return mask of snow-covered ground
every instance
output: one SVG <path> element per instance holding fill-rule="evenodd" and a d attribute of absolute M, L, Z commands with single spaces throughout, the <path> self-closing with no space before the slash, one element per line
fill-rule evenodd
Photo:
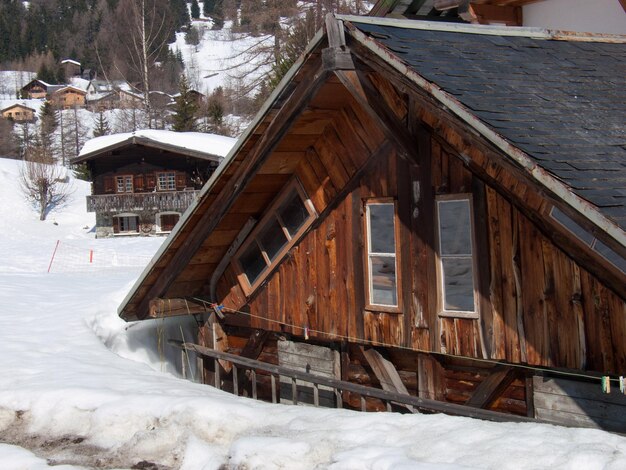
<path fill-rule="evenodd" d="M 181 355 L 173 356 L 163 348 L 165 338 L 189 335 L 185 325 L 155 322 L 125 323 L 116 316 L 116 309 L 147 261 L 162 243 L 163 238 L 126 238 L 95 240 L 93 234 L 94 216 L 84 211 L 89 184 L 72 180 L 73 195 L 69 204 L 42 222 L 21 196 L 18 186 L 20 162 L 0 159 L 0 404 L 0 469 L 84 468 L 229 469 L 457 469 L 464 468 L 517 469 L 626 469 L 626 438 L 597 430 L 573 429 L 537 424 L 499 424 L 443 415 L 404 415 L 392 413 L 369 413 L 268 404 L 232 395 L 179 378 L 176 368 Z M 57 242 L 59 247 L 48 274 L 48 267 Z M 89 263 L 91 259 L 106 259 L 103 263 Z"/>

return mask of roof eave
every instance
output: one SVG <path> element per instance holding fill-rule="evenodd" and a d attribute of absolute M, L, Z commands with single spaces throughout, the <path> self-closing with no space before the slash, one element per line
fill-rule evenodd
<path fill-rule="evenodd" d="M 204 197 L 212 190 L 216 183 L 230 166 L 241 149 L 281 96 L 285 91 L 288 85 L 301 68 L 311 53 L 321 42 L 325 35 L 324 30 L 320 28 L 309 43 L 304 52 L 292 66 L 265 102 L 252 121 L 219 166 L 200 191 L 200 195 L 190 205 L 174 228 L 170 235 L 158 250 L 122 301 L 118 309 L 118 316 L 127 321 L 134 321 L 139 319 L 134 315 L 127 315 L 125 311 L 137 290 L 142 284 L 171 245 L 175 243 L 183 230 L 187 227 L 192 214 L 196 211 Z"/>

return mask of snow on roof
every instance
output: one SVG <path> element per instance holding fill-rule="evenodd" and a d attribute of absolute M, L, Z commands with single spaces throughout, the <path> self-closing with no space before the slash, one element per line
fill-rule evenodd
<path fill-rule="evenodd" d="M 34 112 L 36 112 L 36 110 L 35 109 L 25 105 L 26 104 L 19 103 L 15 103 L 0 109 L 2 112 L 15 107 L 20 107 L 28 109 Z"/>
<path fill-rule="evenodd" d="M 224 136 L 213 134 L 194 132 L 178 132 L 162 130 L 141 130 L 130 133 L 123 133 L 104 136 L 95 138 L 86 142 L 76 160 L 80 160 L 109 148 L 119 146 L 125 143 L 134 143 L 135 139 L 139 139 L 144 143 L 153 143 L 155 147 L 164 146 L 200 153 L 222 157 L 226 156 L 235 143 L 236 139 Z"/>
<path fill-rule="evenodd" d="M 82 64 L 80 62 L 70 59 L 66 59 L 60 62 L 63 64 L 69 63 L 79 66 Z"/>
<path fill-rule="evenodd" d="M 15 105 L 18 105 L 33 109 L 37 112 L 39 111 L 45 100 L 39 99 L 10 99 L 8 100 L 4 99 L 0 99 L 0 110 L 4 110 Z"/>
<path fill-rule="evenodd" d="M 86 91 L 82 89 L 72 85 L 63 85 L 59 88 L 54 90 L 53 92 L 56 93 L 67 91 L 74 91 L 80 93 L 86 93 Z"/>
<path fill-rule="evenodd" d="M 69 79 L 69 83 L 73 86 L 77 88 L 79 88 L 86 91 L 89 85 L 90 81 L 79 77 L 73 77 Z"/>

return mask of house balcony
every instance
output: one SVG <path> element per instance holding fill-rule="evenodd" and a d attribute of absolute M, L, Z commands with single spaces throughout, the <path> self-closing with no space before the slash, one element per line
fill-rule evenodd
<path fill-rule="evenodd" d="M 143 193 L 110 194 L 102 195 L 93 195 L 87 196 L 87 212 L 110 213 L 148 211 L 171 211 L 184 212 L 198 196 L 200 192 L 199 190 L 185 190 L 181 191 L 167 191 Z"/>

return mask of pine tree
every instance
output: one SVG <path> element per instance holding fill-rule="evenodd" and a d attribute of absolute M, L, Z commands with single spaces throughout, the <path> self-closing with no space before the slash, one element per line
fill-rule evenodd
<path fill-rule="evenodd" d="M 198 19 L 200 16 L 200 10 L 199 5 L 197 0 L 193 0 L 191 4 L 191 17 L 194 19 Z"/>
<path fill-rule="evenodd" d="M 196 122 L 197 104 L 194 96 L 190 93 L 190 89 L 185 75 L 183 74 L 180 81 L 179 88 L 179 94 L 176 100 L 176 104 L 174 113 L 172 117 L 173 121 L 172 130 L 179 132 L 192 131 L 196 130 Z"/>
<path fill-rule="evenodd" d="M 107 119 L 103 112 L 100 110 L 98 116 L 95 121 L 95 125 L 93 131 L 93 137 L 98 137 L 111 134 L 111 130 Z"/>
<path fill-rule="evenodd" d="M 39 117 L 41 121 L 41 129 L 42 133 L 49 134 L 53 133 L 56 129 L 58 125 L 57 113 L 52 104 L 48 99 L 43 104 L 40 110 Z"/>
<path fill-rule="evenodd" d="M 207 18 L 211 16 L 214 10 L 215 2 L 215 0 L 204 0 L 203 5 L 203 15 Z"/>

